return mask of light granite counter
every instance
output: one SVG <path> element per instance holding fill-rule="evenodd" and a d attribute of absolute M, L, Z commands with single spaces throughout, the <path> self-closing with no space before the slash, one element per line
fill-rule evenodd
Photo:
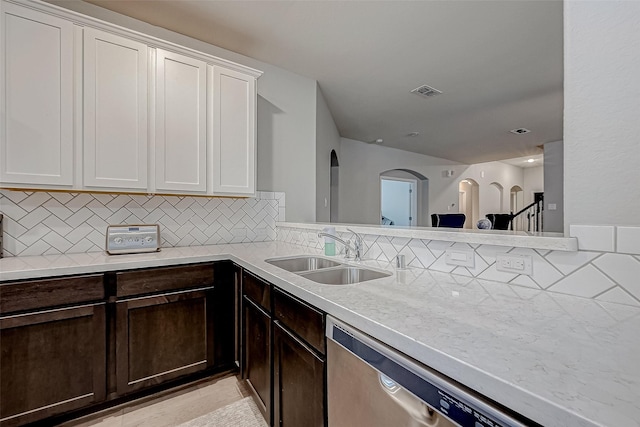
<path fill-rule="evenodd" d="M 266 263 L 264 259 L 319 251 L 279 242 L 260 243 L 162 249 L 160 253 L 112 256 L 101 253 L 30 257 L 14 257 L 0 260 L 0 281 L 159 266 L 174 264 L 230 259 L 303 300 L 500 403 L 545 426 L 640 426 L 640 308 L 607 303 L 421 269 L 394 271 L 394 276 L 353 285 L 332 286 L 315 283 Z M 363 261 L 370 267 L 394 270 L 390 265 L 372 261 Z"/>
<path fill-rule="evenodd" d="M 358 233 L 385 236 L 446 241 L 474 244 L 521 247 L 545 250 L 578 251 L 578 243 L 576 238 L 566 237 L 561 233 L 547 232 L 532 232 L 504 230 L 424 227 L 412 226 L 391 226 L 360 224 L 323 223 L 304 223 L 278 222 L 276 226 L 288 228 L 321 231 L 326 227 L 333 227 L 339 232 L 346 232 L 350 229 Z"/>

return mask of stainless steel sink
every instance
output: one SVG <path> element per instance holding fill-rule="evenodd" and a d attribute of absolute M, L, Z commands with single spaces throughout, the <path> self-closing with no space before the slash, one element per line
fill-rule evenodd
<path fill-rule="evenodd" d="M 288 271 L 296 273 L 298 272 L 313 271 L 326 268 L 341 266 L 342 264 L 338 262 L 324 258 L 312 256 L 297 256 L 295 257 L 291 257 L 275 259 L 267 259 L 266 262 Z"/>
<path fill-rule="evenodd" d="M 298 274 L 301 276 L 319 283 L 331 285 L 341 285 L 352 284 L 391 276 L 391 273 L 357 267 L 346 266 L 327 269 L 300 273 Z"/>
<path fill-rule="evenodd" d="M 313 281 L 324 284 L 333 285 L 341 285 L 352 284 L 375 279 L 391 276 L 391 273 L 360 267 L 352 266 L 325 258 L 315 256 L 301 255 L 301 256 L 267 259 L 265 261 L 275 266 L 296 274 Z"/>

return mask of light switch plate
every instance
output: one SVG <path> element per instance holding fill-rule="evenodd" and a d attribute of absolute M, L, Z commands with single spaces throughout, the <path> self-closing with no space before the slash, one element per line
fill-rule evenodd
<path fill-rule="evenodd" d="M 471 250 L 447 249 L 445 253 L 445 263 L 448 265 L 452 265 L 473 268 L 475 267 L 475 252 Z"/>
<path fill-rule="evenodd" d="M 529 275 L 529 276 L 533 274 L 533 266 L 532 257 L 529 255 L 524 255 L 504 253 L 502 254 L 497 254 L 496 263 L 496 269 L 499 271 L 520 274 Z"/>

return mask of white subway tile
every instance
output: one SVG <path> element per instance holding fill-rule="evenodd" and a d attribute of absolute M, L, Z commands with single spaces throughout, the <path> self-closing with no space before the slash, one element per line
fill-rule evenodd
<path fill-rule="evenodd" d="M 617 246 L 616 251 L 620 253 L 636 254 L 640 254 L 640 227 L 616 226 L 617 236 Z"/>
<path fill-rule="evenodd" d="M 540 286 L 532 279 L 528 276 L 524 275 L 519 275 L 510 282 L 510 284 L 513 284 L 530 288 L 536 289 L 540 289 Z"/>
<path fill-rule="evenodd" d="M 591 261 L 599 255 L 598 253 L 582 251 L 571 252 L 561 251 L 552 251 L 551 253 L 547 254 L 545 258 L 556 268 L 566 276 Z"/>
<path fill-rule="evenodd" d="M 430 250 L 436 258 L 441 257 L 439 256 L 443 255 L 447 248 L 448 248 L 453 245 L 453 242 L 445 241 L 431 240 L 427 245 Z"/>
<path fill-rule="evenodd" d="M 596 297 L 596 300 L 616 303 L 629 305 L 640 306 L 640 302 L 634 298 L 624 290 L 618 286 Z"/>
<path fill-rule="evenodd" d="M 422 240 L 418 239 L 412 239 L 408 245 L 411 250 L 415 255 L 417 259 L 424 268 L 428 268 L 436 259 L 435 257 Z"/>
<path fill-rule="evenodd" d="M 597 269 L 591 265 L 587 265 L 561 280 L 547 290 L 583 297 L 591 298 L 615 286 L 617 284 L 611 280 Z"/>
<path fill-rule="evenodd" d="M 570 236 L 578 239 L 578 246 L 579 250 L 596 251 L 611 252 L 615 251 L 615 226 L 589 225 L 570 225 Z"/>
<path fill-rule="evenodd" d="M 637 298 L 640 298 L 640 262 L 634 257 L 630 255 L 618 254 L 605 254 L 597 259 L 592 263 L 596 266 L 626 290 Z"/>

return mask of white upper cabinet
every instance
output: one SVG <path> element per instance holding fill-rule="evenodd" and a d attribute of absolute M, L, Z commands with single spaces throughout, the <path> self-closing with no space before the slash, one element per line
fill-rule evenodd
<path fill-rule="evenodd" d="M 0 181 L 4 184 L 15 184 L 37 187 L 71 187 L 73 183 L 73 94 L 74 74 L 73 69 L 74 27 L 71 22 L 46 14 L 3 2 L 0 29 L 0 98 L 2 103 L 0 118 Z"/>
<path fill-rule="evenodd" d="M 237 195 L 244 196 L 255 194 L 256 174 L 256 83 L 255 77 L 236 71 L 214 66 L 213 71 L 213 92 L 212 96 L 213 112 L 212 136 L 213 148 L 212 156 L 213 192 L 217 194 Z"/>
<path fill-rule="evenodd" d="M 84 28 L 84 162 L 84 187 L 112 188 L 116 189 L 147 190 L 147 164 L 148 160 L 147 115 L 148 49 L 145 44 L 109 33 L 89 28 Z"/>
<path fill-rule="evenodd" d="M 254 196 L 256 188 L 256 83 L 260 71 L 69 11 L 45 2 L 26 0 L 0 0 L 0 187 L 117 192 L 241 196 Z"/>
<path fill-rule="evenodd" d="M 162 192 L 178 191 L 205 194 L 207 190 L 206 156 L 207 152 L 206 129 L 207 122 L 206 101 L 207 88 L 206 81 L 206 63 L 202 61 L 158 48 L 156 52 L 155 149 L 155 190 Z"/>

